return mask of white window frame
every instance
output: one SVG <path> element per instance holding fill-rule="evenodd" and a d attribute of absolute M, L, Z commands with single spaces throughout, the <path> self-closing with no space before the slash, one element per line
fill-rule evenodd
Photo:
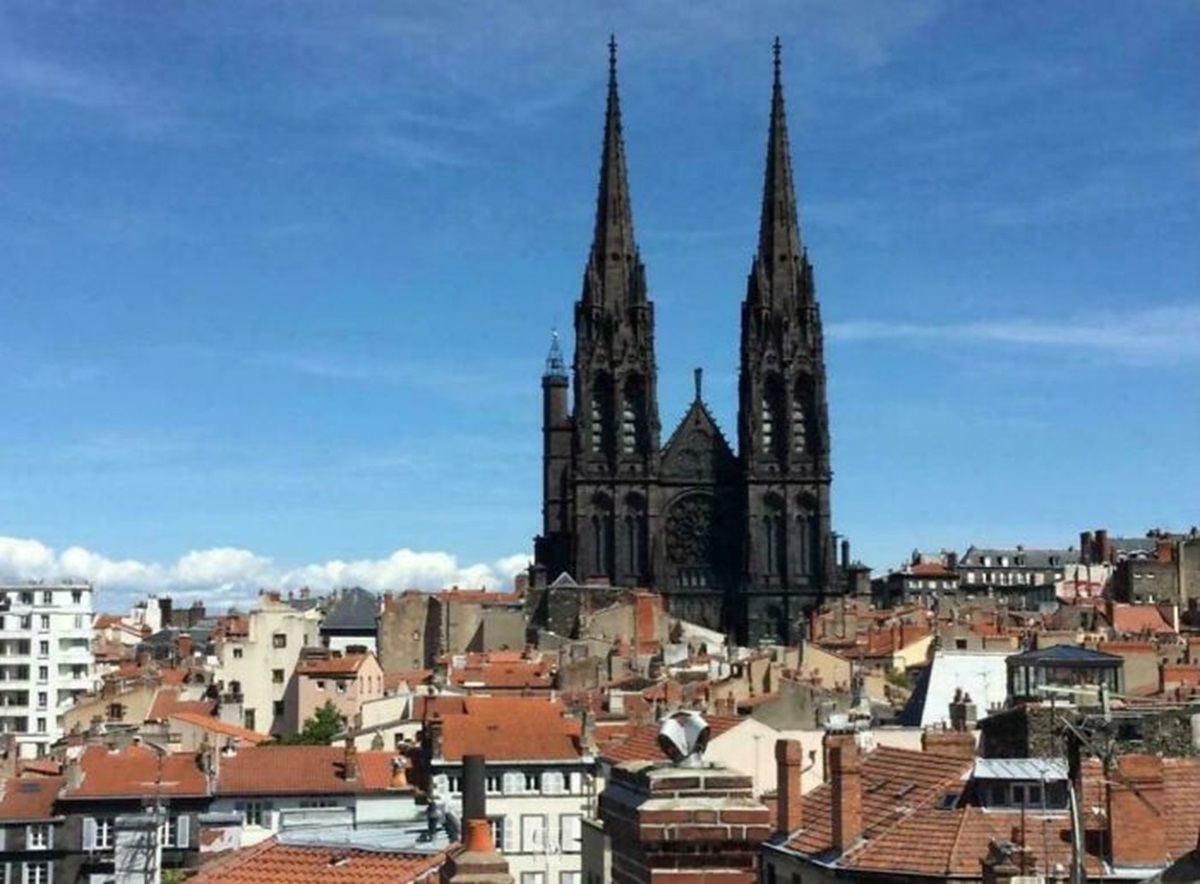
<path fill-rule="evenodd" d="M 53 827 L 47 823 L 39 823 L 26 826 L 26 850 L 50 850 L 53 844 Z"/>
<path fill-rule="evenodd" d="M 47 860 L 26 861 L 21 864 L 21 878 L 22 884 L 51 884 L 53 876 L 53 864 Z"/>
<path fill-rule="evenodd" d="M 520 852 L 527 854 L 540 854 L 546 849 L 548 821 L 545 814 L 522 814 L 520 818 Z"/>
<path fill-rule="evenodd" d="M 565 854 L 576 854 L 582 851 L 582 814 L 562 814 L 559 820 L 560 831 L 559 844 L 561 852 Z"/>

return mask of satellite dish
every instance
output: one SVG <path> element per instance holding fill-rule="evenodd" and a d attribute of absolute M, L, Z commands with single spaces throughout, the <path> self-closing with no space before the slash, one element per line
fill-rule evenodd
<path fill-rule="evenodd" d="M 692 711 L 680 711 L 664 719 L 660 725 L 658 740 L 658 745 L 671 760 L 673 764 L 679 767 L 700 767 L 703 763 L 703 754 L 709 742 L 711 733 L 709 725 L 699 713 Z"/>

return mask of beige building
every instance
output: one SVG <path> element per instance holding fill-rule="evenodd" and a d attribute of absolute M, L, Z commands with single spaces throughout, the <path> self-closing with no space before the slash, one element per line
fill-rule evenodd
<path fill-rule="evenodd" d="M 301 610 L 280 600 L 278 593 L 269 593 L 261 597 L 257 608 L 246 615 L 246 634 L 227 637 L 217 647 L 218 668 L 217 679 L 222 683 L 222 705 L 241 703 L 243 711 L 242 725 L 247 729 L 276 735 L 286 733 L 285 698 L 289 681 L 300 657 L 301 648 L 317 644 L 321 615 L 316 608 Z"/>
<path fill-rule="evenodd" d="M 298 663 L 287 694 L 285 718 L 289 732 L 299 731 L 307 719 L 313 716 L 318 709 L 330 702 L 342 714 L 349 728 L 355 729 L 361 726 L 363 705 L 384 697 L 384 683 L 383 670 L 372 652 L 359 653 L 322 650 L 308 652 Z"/>

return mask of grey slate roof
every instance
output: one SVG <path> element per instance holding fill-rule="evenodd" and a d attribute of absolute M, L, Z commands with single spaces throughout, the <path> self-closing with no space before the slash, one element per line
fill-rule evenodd
<path fill-rule="evenodd" d="M 356 587 L 344 590 L 337 602 L 326 617 L 320 628 L 321 633 L 336 632 L 374 634 L 380 605 L 379 598 L 375 593 Z"/>
<path fill-rule="evenodd" d="M 980 758 L 975 761 L 972 776 L 977 779 L 1000 780 L 1029 780 L 1060 781 L 1068 779 L 1068 769 L 1066 760 L 1059 758 Z"/>
<path fill-rule="evenodd" d="M 1079 551 L 1075 549 L 981 548 L 971 546 L 960 559 L 959 567 L 977 568 L 984 567 L 982 561 L 985 556 L 991 559 L 991 567 L 1046 569 L 1079 563 L 1080 558 Z M 1000 557 L 1007 557 L 1009 563 L 1006 567 L 999 564 Z"/>
<path fill-rule="evenodd" d="M 1009 667 L 1017 666 L 1070 664 L 1099 667 L 1116 667 L 1122 665 L 1122 657 L 1083 646 L 1063 644 L 1010 656 L 1006 662 Z"/>

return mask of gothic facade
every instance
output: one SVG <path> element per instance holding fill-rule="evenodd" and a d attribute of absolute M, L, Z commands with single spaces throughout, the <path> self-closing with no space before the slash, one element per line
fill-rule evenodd
<path fill-rule="evenodd" d="M 760 229 L 742 306 L 737 451 L 732 449 L 702 399 L 701 376 L 696 372 L 695 399 L 664 445 L 661 441 L 654 342 L 655 315 L 635 237 L 621 122 L 614 45 L 610 45 L 610 69 L 594 236 L 574 317 L 574 358 L 569 374 L 556 337 L 543 375 L 543 528 L 535 543 L 535 567 L 545 580 L 615 587 L 646 587 L 663 594 L 672 613 L 748 640 L 794 641 L 808 609 L 835 590 L 835 551 L 830 526 L 831 465 L 822 331 L 811 266 L 799 232 L 777 42 Z"/>

